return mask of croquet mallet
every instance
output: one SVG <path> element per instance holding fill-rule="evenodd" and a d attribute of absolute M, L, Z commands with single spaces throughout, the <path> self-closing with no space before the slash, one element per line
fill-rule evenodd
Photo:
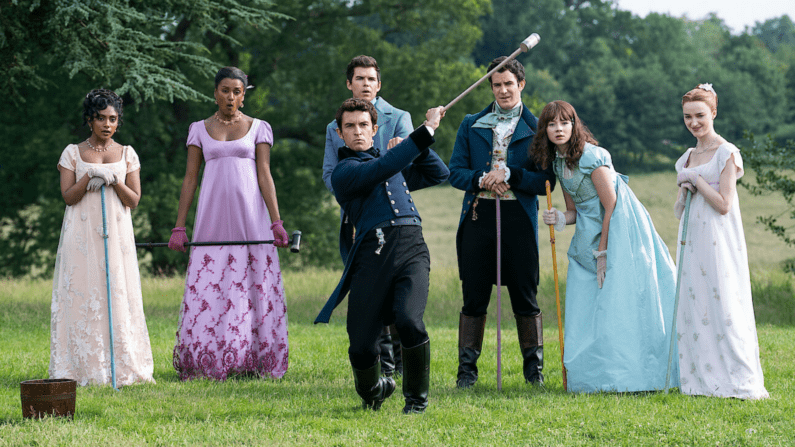
<path fill-rule="evenodd" d="M 256 240 L 254 241 L 226 241 L 204 242 L 188 242 L 183 245 L 187 247 L 192 246 L 214 246 L 237 245 L 248 245 L 271 244 L 275 241 L 271 240 Z M 302 232 L 297 230 L 292 233 L 292 237 L 289 241 L 290 245 L 290 251 L 293 253 L 300 253 L 300 245 Z M 136 248 L 147 248 L 168 247 L 168 242 L 146 242 L 142 243 L 136 243 Z"/>
<path fill-rule="evenodd" d="M 559 338 L 561 357 L 562 378 L 564 391 L 567 390 L 567 375 L 565 366 L 563 362 L 564 354 L 564 338 L 560 302 L 560 297 L 555 244 L 554 225 L 549 225 L 550 239 L 552 254 L 554 278 L 557 313 L 557 320 L 559 332 Z M 552 208 L 551 197 L 551 190 L 550 183 L 547 179 L 546 184 L 546 193 L 548 210 Z"/>
<path fill-rule="evenodd" d="M 673 361 L 674 351 L 676 340 L 676 326 L 679 300 L 680 296 L 680 285 L 681 281 L 684 256 L 689 215 L 689 210 L 691 201 L 692 193 L 688 188 L 687 190 L 686 201 L 682 219 L 682 233 L 680 242 L 681 246 L 679 251 L 675 299 L 671 332 L 671 337 L 665 385 L 665 393 L 667 394 L 669 390 L 671 373 Z"/>
<path fill-rule="evenodd" d="M 497 256 L 496 272 L 497 302 L 497 387 L 498 391 L 502 391 L 501 358 L 501 219 L 499 194 L 497 194 L 495 198 L 496 214 L 496 234 Z"/>
<path fill-rule="evenodd" d="M 496 72 L 497 72 L 506 64 L 511 60 L 516 58 L 518 55 L 531 49 L 539 43 L 541 37 L 536 33 L 534 33 L 529 36 L 521 43 L 520 47 L 516 50 L 503 61 L 473 84 L 444 107 L 443 110 L 445 112 L 461 99 L 472 91 L 486 79 Z"/>
<path fill-rule="evenodd" d="M 113 389 L 118 391 L 116 379 L 116 370 L 114 348 L 114 338 L 113 321 L 110 276 L 110 271 L 108 247 L 108 235 L 106 211 L 105 190 L 105 185 L 103 184 L 100 189 L 101 193 L 102 218 L 103 224 L 103 233 L 102 235 L 104 243 L 106 280 L 108 315 L 110 346 L 111 377 Z"/>

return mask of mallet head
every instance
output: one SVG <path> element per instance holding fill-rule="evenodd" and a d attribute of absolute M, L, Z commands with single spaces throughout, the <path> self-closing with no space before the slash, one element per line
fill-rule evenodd
<path fill-rule="evenodd" d="M 290 246 L 290 251 L 293 253 L 297 253 L 300 251 L 300 247 L 301 237 L 302 235 L 301 231 L 296 230 L 292 234 L 292 243 Z"/>
<path fill-rule="evenodd" d="M 529 36 L 522 42 L 520 46 L 521 46 L 522 52 L 526 52 L 531 49 L 539 43 L 541 37 L 536 33 L 534 33 Z"/>

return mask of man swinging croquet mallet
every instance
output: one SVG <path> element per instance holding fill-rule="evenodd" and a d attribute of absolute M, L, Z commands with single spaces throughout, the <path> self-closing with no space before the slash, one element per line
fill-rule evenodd
<path fill-rule="evenodd" d="M 348 295 L 347 330 L 350 342 L 349 357 L 352 366 L 356 390 L 362 400 L 362 407 L 377 410 L 394 391 L 396 386 L 392 377 L 381 377 L 378 340 L 384 326 L 394 322 L 401 339 L 403 356 L 403 392 L 405 399 L 404 413 L 423 413 L 427 407 L 430 369 L 430 344 L 423 317 L 428 295 L 430 262 L 429 252 L 423 239 L 420 215 L 411 196 L 411 191 L 439 184 L 447 179 L 449 170 L 430 146 L 434 142 L 433 135 L 444 113 L 441 107 L 428 110 L 424 124 L 410 134 L 410 136 L 386 152 L 373 147 L 373 136 L 378 131 L 376 110 L 368 100 L 350 99 L 343 102 L 336 115 L 339 135 L 347 145 L 339 150 L 339 161 L 332 174 L 332 185 L 336 199 L 355 227 L 355 239 L 340 282 L 314 323 L 327 323 L 334 308 Z"/>
<path fill-rule="evenodd" d="M 381 88 L 381 72 L 376 60 L 369 56 L 361 55 L 353 58 L 349 63 L 346 70 L 346 85 L 354 98 L 370 101 L 374 106 L 378 114 L 378 131 L 374 137 L 374 147 L 383 150 L 388 149 L 388 143 L 395 138 L 401 140 L 409 135 L 413 129 L 410 113 L 396 108 L 378 95 Z M 382 372 L 386 377 L 395 374 L 402 374 L 402 359 L 400 349 L 400 341 L 395 326 L 385 326 L 379 340 Z M 337 151 L 346 144 L 337 133 L 338 126 L 335 119 L 326 127 L 326 135 L 322 177 L 329 191 L 333 193 L 331 175 L 339 160 Z M 350 220 L 341 212 L 340 235 L 340 250 L 343 265 L 353 243 L 353 229 Z"/>

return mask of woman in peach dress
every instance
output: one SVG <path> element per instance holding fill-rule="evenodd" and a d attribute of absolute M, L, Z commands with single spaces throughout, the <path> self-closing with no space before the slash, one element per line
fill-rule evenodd
<path fill-rule="evenodd" d="M 141 195 L 139 158 L 132 147 L 119 144 L 111 138 L 122 121 L 122 99 L 112 91 L 102 89 L 91 91 L 84 101 L 84 121 L 91 129 L 91 136 L 81 143 L 68 145 L 63 151 L 59 163 L 61 190 L 66 206 L 56 258 L 52 293 L 50 378 L 68 378 L 76 380 L 80 385 L 111 383 L 110 340 L 108 317 L 105 255 L 102 208 L 100 189 L 104 184 L 113 321 L 115 366 L 118 386 L 142 382 L 153 382 L 153 361 L 143 309 L 140 279 L 130 210 L 137 206 Z"/>

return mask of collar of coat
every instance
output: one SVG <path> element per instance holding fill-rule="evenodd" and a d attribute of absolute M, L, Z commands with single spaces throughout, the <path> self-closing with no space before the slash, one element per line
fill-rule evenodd
<path fill-rule="evenodd" d="M 521 117 L 517 124 L 512 137 L 512 142 L 518 141 L 524 138 L 531 137 L 537 130 L 537 120 L 527 106 L 523 104 Z M 492 146 L 493 130 L 489 128 L 472 128 L 475 134 L 480 135 L 486 142 L 488 146 Z M 495 102 L 493 102 L 480 112 L 472 116 L 472 124 L 476 121 L 493 110 Z"/>
<path fill-rule="evenodd" d="M 374 147 L 372 147 L 365 151 L 355 151 L 346 146 L 342 146 L 338 151 L 338 158 L 340 161 L 347 158 L 356 157 L 361 158 L 367 160 L 379 157 L 380 155 L 380 150 Z"/>

